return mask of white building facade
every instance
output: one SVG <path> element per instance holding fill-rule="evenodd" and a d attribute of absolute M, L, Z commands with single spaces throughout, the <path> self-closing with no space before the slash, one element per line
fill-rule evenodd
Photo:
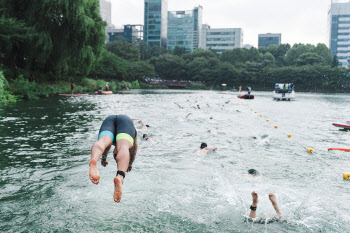
<path fill-rule="evenodd" d="M 331 7 L 328 14 L 329 28 L 328 26 L 329 32 L 328 34 L 329 38 L 329 47 L 331 50 L 333 56 L 337 56 L 340 63 L 344 67 L 349 65 L 350 59 L 350 1 L 345 2 L 343 1 L 332 1 Z"/>
<path fill-rule="evenodd" d="M 240 28 L 210 28 L 210 26 L 205 24 L 203 24 L 201 35 L 201 48 L 203 49 L 207 49 L 211 48 L 213 50 L 218 53 L 221 53 L 226 50 L 229 50 L 237 48 L 242 48 L 243 46 L 243 30 Z"/>
<path fill-rule="evenodd" d="M 107 28 L 109 28 L 113 27 L 111 17 L 111 4 L 110 0 L 100 0 L 100 13 L 103 20 L 104 21 L 107 23 Z"/>

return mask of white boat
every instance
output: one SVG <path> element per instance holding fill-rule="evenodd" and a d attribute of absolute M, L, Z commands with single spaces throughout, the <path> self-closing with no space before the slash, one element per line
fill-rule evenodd
<path fill-rule="evenodd" d="M 294 85 L 291 83 L 276 83 L 275 85 L 275 89 L 273 92 L 273 96 L 272 94 L 273 99 L 278 100 L 291 100 L 295 98 Z"/>

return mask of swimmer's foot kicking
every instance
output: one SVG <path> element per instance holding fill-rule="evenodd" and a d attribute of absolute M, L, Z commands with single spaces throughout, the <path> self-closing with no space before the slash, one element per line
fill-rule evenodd
<path fill-rule="evenodd" d="M 277 214 L 278 221 L 279 220 L 281 220 L 282 216 L 282 214 L 279 207 L 277 203 L 277 199 L 275 195 L 272 193 L 270 193 L 269 196 L 269 198 Z"/>
<path fill-rule="evenodd" d="M 256 213 L 257 205 L 259 201 L 258 199 L 258 195 L 254 190 L 251 194 L 252 196 L 253 202 L 250 208 L 251 210 L 249 216 L 249 217 L 254 219 L 255 217 L 256 219 Z"/>
<path fill-rule="evenodd" d="M 249 216 L 252 219 L 256 219 L 256 214 L 257 206 L 259 201 L 258 198 L 258 194 L 254 191 L 251 193 L 253 201 L 251 206 L 250 207 L 251 210 Z M 272 193 L 270 193 L 269 196 L 269 198 L 277 214 L 277 218 L 274 219 L 281 220 L 282 216 L 282 214 L 279 207 L 277 203 L 277 199 L 275 195 Z"/>

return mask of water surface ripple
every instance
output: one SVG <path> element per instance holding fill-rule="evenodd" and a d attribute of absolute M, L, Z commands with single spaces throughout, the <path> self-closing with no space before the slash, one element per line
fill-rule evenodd
<path fill-rule="evenodd" d="M 0 110 L 0 221 L 0 231 L 6 232 L 235 232 L 347 232 L 350 228 L 349 199 L 350 183 L 342 179 L 342 172 L 350 172 L 349 159 L 350 153 L 326 151 L 330 147 L 350 148 L 349 133 L 340 131 L 331 125 L 332 121 L 342 123 L 350 120 L 350 95 L 337 95 L 297 93 L 295 102 L 272 101 L 271 93 L 264 92 L 256 93 L 256 99 L 249 101 L 237 100 L 236 94 L 210 91 L 182 91 L 162 90 L 157 91 L 132 91 L 109 96 L 92 96 L 76 98 L 52 98 L 40 101 L 18 103 Z M 104 118 L 113 114 L 126 114 L 133 118 L 141 118 L 151 126 L 150 134 L 155 143 L 140 141 L 139 150 L 132 172 L 127 174 L 123 188 L 123 199 L 118 205 L 113 200 L 113 181 L 116 171 L 116 165 L 110 157 L 108 167 L 100 168 L 101 182 L 94 186 L 88 178 L 88 166 L 91 146 L 96 140 L 100 125 Z M 257 215 L 261 217 L 271 216 L 274 211 L 267 197 L 270 192 L 275 193 L 286 221 L 269 224 L 255 224 L 245 221 L 251 202 L 250 192 L 254 190 L 259 193 L 260 200 Z M 294 139 L 306 146 L 314 148 L 322 158 L 335 166 L 335 170 L 312 155 L 306 153 L 304 148 L 285 136 L 280 131 L 292 134 Z M 202 142 L 219 147 L 218 151 L 200 157 L 195 153 Z M 263 175 L 258 178 L 249 177 L 246 171 L 254 167 Z M 253 141 L 254 136 L 268 138 L 269 144 Z M 185 116 L 191 111 L 192 115 L 185 121 Z M 174 101 L 185 107 L 180 110 Z M 190 108 L 199 104 L 201 109 Z"/>

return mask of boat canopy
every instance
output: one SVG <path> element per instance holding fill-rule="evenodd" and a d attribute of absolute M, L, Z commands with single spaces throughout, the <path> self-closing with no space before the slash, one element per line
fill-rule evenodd
<path fill-rule="evenodd" d="M 275 85 L 275 89 L 291 89 L 291 83 L 276 83 Z"/>

